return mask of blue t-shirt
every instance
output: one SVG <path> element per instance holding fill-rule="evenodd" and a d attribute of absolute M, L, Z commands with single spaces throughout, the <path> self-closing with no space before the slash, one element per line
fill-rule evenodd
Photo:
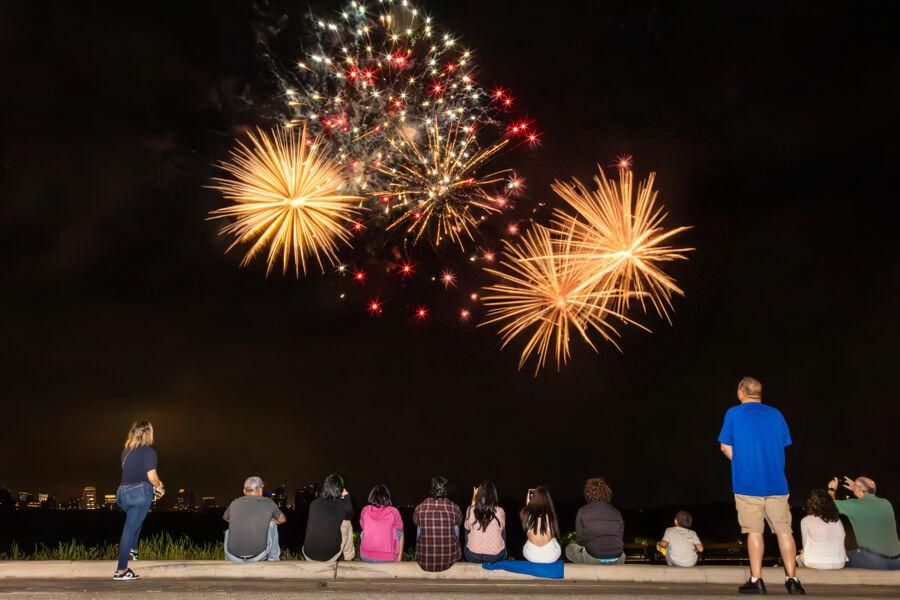
<path fill-rule="evenodd" d="M 758 402 L 748 402 L 731 408 L 726 412 L 724 423 L 717 441 L 733 447 L 732 467 L 733 493 L 754 496 L 788 495 L 788 486 L 784 471 L 785 463 L 784 448 L 792 443 L 788 427 L 782 414 L 778 409 Z"/>
<path fill-rule="evenodd" d="M 121 455 L 122 469 L 122 479 L 120 485 L 131 485 L 144 482 L 149 483 L 147 472 L 157 468 L 157 455 L 154 449 L 149 446 L 139 446 L 131 450 L 123 450 Z"/>

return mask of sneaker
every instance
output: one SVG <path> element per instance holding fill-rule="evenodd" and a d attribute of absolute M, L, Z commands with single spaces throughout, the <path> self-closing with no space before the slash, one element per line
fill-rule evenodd
<path fill-rule="evenodd" d="M 129 560 L 133 561 L 137 561 L 138 559 L 138 552 L 135 550 L 130 550 L 129 553 Z"/>
<path fill-rule="evenodd" d="M 750 579 L 743 585 L 738 588 L 738 592 L 742 594 L 750 594 L 765 595 L 767 594 L 765 584 L 761 578 L 754 582 Z"/>
<path fill-rule="evenodd" d="M 128 568 L 123 571 L 116 571 L 114 574 L 113 579 L 118 581 L 123 580 L 132 580 L 140 578 L 132 569 Z"/>
<path fill-rule="evenodd" d="M 805 591 L 800 582 L 798 578 L 792 577 L 785 580 L 785 586 L 789 595 L 805 595 Z"/>

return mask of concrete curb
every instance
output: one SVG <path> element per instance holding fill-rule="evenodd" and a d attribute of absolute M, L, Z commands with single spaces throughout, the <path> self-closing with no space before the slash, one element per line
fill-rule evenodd
<path fill-rule="evenodd" d="M 458 563 L 447 571 L 436 573 L 422 571 L 415 562 L 387 563 L 340 562 L 336 565 L 303 561 L 284 561 L 237 565 L 222 561 L 140 561 L 131 564 L 137 573 L 148 579 L 276 579 L 299 580 L 438 580 L 479 581 L 549 581 L 503 571 L 488 571 L 474 563 Z M 749 568 L 728 566 L 702 566 L 686 569 L 652 565 L 597 566 L 565 564 L 565 580 L 576 582 L 621 582 L 707 584 L 740 584 L 749 577 Z M 0 561 L 0 580 L 33 579 L 110 579 L 116 567 L 115 561 Z M 829 571 L 798 569 L 798 575 L 804 584 L 821 585 L 849 585 L 900 586 L 900 571 L 871 571 L 852 569 Z M 775 568 L 766 568 L 763 576 L 770 586 L 783 581 L 783 570 Z"/>

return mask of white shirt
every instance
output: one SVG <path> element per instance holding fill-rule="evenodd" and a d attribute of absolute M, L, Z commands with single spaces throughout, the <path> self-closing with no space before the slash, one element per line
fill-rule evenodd
<path fill-rule="evenodd" d="M 673 563 L 679 566 L 689 567 L 693 566 L 697 563 L 698 557 L 695 546 L 701 543 L 699 538 L 693 530 L 677 526 L 667 528 L 662 539 L 668 542 L 667 555 Z"/>
<path fill-rule="evenodd" d="M 838 569 L 843 567 L 847 559 L 844 546 L 845 532 L 842 523 L 838 521 L 829 523 L 816 516 L 808 515 L 801 520 L 800 525 L 803 546 L 802 559 L 803 565 L 810 568 L 827 569 Z"/>

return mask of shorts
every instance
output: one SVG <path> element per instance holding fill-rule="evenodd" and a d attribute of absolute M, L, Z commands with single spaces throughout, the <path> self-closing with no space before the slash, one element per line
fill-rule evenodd
<path fill-rule="evenodd" d="M 788 501 L 789 495 L 769 496 L 752 496 L 735 494 L 735 502 L 742 533 L 754 533 L 763 534 L 765 530 L 766 521 L 774 534 L 792 534 L 791 526 L 792 518 Z"/>

